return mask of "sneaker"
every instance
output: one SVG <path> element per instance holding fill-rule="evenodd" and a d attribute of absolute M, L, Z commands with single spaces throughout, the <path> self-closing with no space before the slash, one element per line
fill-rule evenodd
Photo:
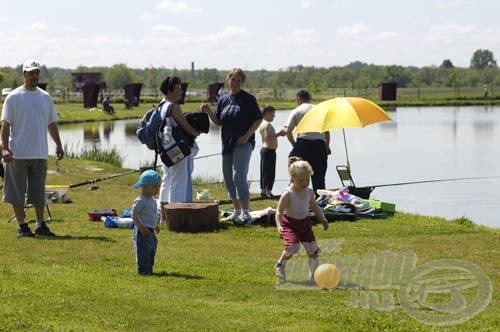
<path fill-rule="evenodd" d="M 52 232 L 50 230 L 46 224 L 45 222 L 43 223 L 35 229 L 35 235 L 48 236 L 54 236 L 56 235 Z"/>
<path fill-rule="evenodd" d="M 275 274 L 277 278 L 281 280 L 285 280 L 286 279 L 285 266 L 281 263 L 277 263 L 275 266 Z"/>
<path fill-rule="evenodd" d="M 248 213 L 241 213 L 240 216 L 238 216 L 237 220 L 233 221 L 237 224 L 240 225 L 245 225 L 252 224 L 252 219 L 250 214 Z"/>
<path fill-rule="evenodd" d="M 261 198 L 268 199 L 275 199 L 280 197 L 280 196 L 272 194 L 272 192 L 264 192 L 260 194 Z"/>
<path fill-rule="evenodd" d="M 233 221 L 234 224 L 238 224 L 239 222 L 239 215 L 237 215 L 233 213 L 233 215 L 232 213 L 229 217 L 228 216 L 229 220 Z"/>
<path fill-rule="evenodd" d="M 18 233 L 19 237 L 34 237 L 35 235 L 31 230 L 28 225 L 26 223 L 19 226 Z"/>
<path fill-rule="evenodd" d="M 276 200 L 274 199 L 279 199 L 280 197 L 280 195 L 275 195 L 271 193 L 267 193 L 267 197 L 268 199 L 272 199 Z"/>

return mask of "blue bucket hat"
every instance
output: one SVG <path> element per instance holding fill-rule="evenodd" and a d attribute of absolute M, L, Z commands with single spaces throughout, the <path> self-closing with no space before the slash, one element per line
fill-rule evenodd
<path fill-rule="evenodd" d="M 161 178 L 157 172 L 153 170 L 146 170 L 140 175 L 139 180 L 136 184 L 133 185 L 134 188 L 138 188 L 145 185 L 149 185 L 156 184 L 160 182 L 161 182 Z"/>

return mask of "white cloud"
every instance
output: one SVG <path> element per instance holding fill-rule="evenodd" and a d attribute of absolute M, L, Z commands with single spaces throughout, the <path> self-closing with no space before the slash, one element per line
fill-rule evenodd
<path fill-rule="evenodd" d="M 46 23 L 36 21 L 38 22 L 33 22 L 33 23 L 27 26 L 22 27 L 22 30 L 29 31 L 33 31 L 48 30 L 48 26 Z"/>
<path fill-rule="evenodd" d="M 236 26 L 227 26 L 221 31 L 214 34 L 206 36 L 200 39 L 213 42 L 223 40 L 225 40 L 229 38 L 240 37 L 246 37 L 250 36 L 248 30 L 242 27 Z"/>
<path fill-rule="evenodd" d="M 434 7 L 439 9 L 448 8 L 459 7 L 464 5 L 468 2 L 461 0 L 450 0 L 446 1 L 438 1 L 433 4 Z"/>
<path fill-rule="evenodd" d="M 153 27 L 153 32 L 155 33 L 159 33 L 163 34 L 165 33 L 170 35 L 181 36 L 185 35 L 185 33 L 177 27 L 169 25 L 157 25 Z"/>
<path fill-rule="evenodd" d="M 315 34 L 315 31 L 312 29 L 300 28 L 296 28 L 298 29 L 294 29 L 291 35 L 292 37 L 297 38 L 307 38 Z"/>
<path fill-rule="evenodd" d="M 159 3 L 158 2 L 157 9 L 165 11 L 180 14 L 191 13 L 195 13 L 197 14 L 203 12 L 202 8 L 189 5 L 187 2 L 181 1 L 174 1 L 166 0 Z"/>
<path fill-rule="evenodd" d="M 311 1 L 309 0 L 302 0 L 299 5 L 302 8 L 309 8 L 311 4 Z"/>
<path fill-rule="evenodd" d="M 147 12 L 142 14 L 141 13 L 140 18 L 139 16 L 140 20 L 145 21 L 157 19 L 161 16 L 160 15 L 152 13 Z"/>
<path fill-rule="evenodd" d="M 269 44 L 270 44 L 274 47 L 280 48 L 280 51 L 283 51 L 282 47 L 285 48 L 289 48 L 290 45 L 304 44 L 311 41 L 318 39 L 319 34 L 316 30 L 312 29 L 302 28 L 297 28 L 292 30 L 289 34 L 281 36 L 277 36 L 269 40 Z M 282 46 L 276 46 L 280 44 Z"/>
<path fill-rule="evenodd" d="M 345 26 L 337 29 L 337 35 L 345 37 L 361 36 L 369 33 L 371 34 L 372 33 L 372 29 L 368 27 L 368 26 L 361 22 L 358 22 L 353 25 L 349 26 Z"/>
<path fill-rule="evenodd" d="M 427 41 L 438 42 L 448 42 L 462 39 L 467 36 L 478 34 L 477 28 L 471 24 L 459 24 L 453 21 L 445 21 L 445 22 L 430 27 L 429 31 L 430 33 L 426 39 Z"/>
<path fill-rule="evenodd" d="M 401 35 L 393 31 L 382 31 L 382 32 L 378 34 L 379 39 L 381 39 L 385 40 L 394 38 Z"/>

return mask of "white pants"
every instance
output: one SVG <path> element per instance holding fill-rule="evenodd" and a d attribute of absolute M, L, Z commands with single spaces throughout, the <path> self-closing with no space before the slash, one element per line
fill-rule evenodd
<path fill-rule="evenodd" d="M 199 150 L 196 141 L 191 149 L 191 154 L 176 164 L 170 167 L 163 165 L 163 175 L 159 198 L 161 203 L 175 203 L 192 202 L 193 197 L 192 180 L 192 174 L 194 166 L 194 158 Z"/>

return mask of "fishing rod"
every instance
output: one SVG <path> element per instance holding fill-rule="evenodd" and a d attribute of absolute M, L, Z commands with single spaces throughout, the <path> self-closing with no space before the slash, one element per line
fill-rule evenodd
<path fill-rule="evenodd" d="M 220 152 L 218 153 L 211 154 L 200 156 L 198 156 L 192 159 L 208 158 L 209 157 L 220 155 L 221 154 Z"/>
<path fill-rule="evenodd" d="M 222 179 L 221 181 L 207 182 L 195 183 L 198 184 L 202 185 L 211 184 L 223 184 L 224 182 Z M 278 179 L 274 181 L 277 182 L 290 182 L 290 179 Z M 260 182 L 260 178 L 259 180 L 248 180 L 245 182 L 252 183 Z"/>
<path fill-rule="evenodd" d="M 223 153 L 221 152 L 217 153 L 216 153 L 205 155 L 199 156 L 192 158 L 195 159 L 207 158 L 210 157 L 220 155 Z M 260 148 L 258 147 L 257 147 L 255 148 Z"/>
<path fill-rule="evenodd" d="M 93 184 L 93 183 L 97 182 L 114 178 L 127 175 L 138 172 L 140 172 L 139 168 L 135 170 L 133 170 L 122 173 L 117 174 L 108 176 L 106 177 L 98 178 L 89 180 L 79 183 L 70 185 L 69 188 L 73 188 L 89 184 Z"/>
<path fill-rule="evenodd" d="M 481 176 L 479 177 L 473 177 L 457 178 L 439 179 L 427 180 L 415 181 L 403 182 L 386 184 L 382 184 L 367 186 L 365 187 L 374 187 L 372 188 L 381 187 L 393 186 L 406 185 L 414 184 L 429 183 L 437 182 L 454 181 L 471 180 L 480 179 L 485 179 L 500 178 L 500 176 Z"/>
<path fill-rule="evenodd" d="M 225 200 L 221 200 L 207 201 L 203 201 L 206 202 L 213 203 L 217 203 L 221 205 L 230 204 L 232 203 L 232 199 L 227 199 Z M 267 200 L 271 199 L 267 197 L 257 196 L 255 197 L 251 197 L 250 196 L 249 201 L 257 201 L 263 200 Z M 279 196 L 275 198 L 277 200 Z"/>

